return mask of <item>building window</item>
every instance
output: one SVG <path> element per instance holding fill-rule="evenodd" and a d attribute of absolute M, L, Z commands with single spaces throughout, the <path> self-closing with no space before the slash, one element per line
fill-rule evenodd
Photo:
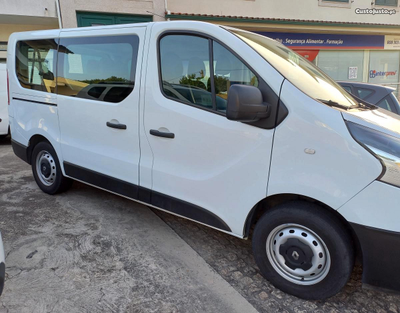
<path fill-rule="evenodd" d="M 390 86 L 397 87 L 399 80 L 400 56 L 400 51 L 371 51 L 370 54 L 368 82 L 378 84 L 385 84 Z"/>
<path fill-rule="evenodd" d="M 152 22 L 153 20 L 152 16 L 148 15 L 134 15 L 112 14 L 103 13 L 81 12 L 77 12 L 77 23 L 78 27 L 99 26 L 106 25 L 135 23 Z"/>
<path fill-rule="evenodd" d="M 397 7 L 398 5 L 398 0 L 375 0 L 375 5 L 378 6 L 393 6 Z"/>
<path fill-rule="evenodd" d="M 321 50 L 318 55 L 318 67 L 320 68 L 332 78 L 335 80 L 348 81 L 355 81 L 362 82 L 364 73 L 364 51 L 349 51 Z"/>
<path fill-rule="evenodd" d="M 57 94 L 93 100 L 117 103 L 125 99 L 132 91 L 134 87 L 139 39 L 136 35 L 129 35 L 125 36 L 107 36 L 72 38 L 61 38 L 58 59 Z"/>
<path fill-rule="evenodd" d="M 319 6 L 335 7 L 344 8 L 349 8 L 351 7 L 351 3 L 350 0 L 318 0 Z"/>

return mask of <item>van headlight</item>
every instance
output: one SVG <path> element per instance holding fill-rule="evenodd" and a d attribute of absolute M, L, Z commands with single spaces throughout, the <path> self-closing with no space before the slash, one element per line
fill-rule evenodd
<path fill-rule="evenodd" d="M 380 160 L 383 166 L 383 171 L 381 175 L 378 179 L 389 184 L 400 187 L 400 139 L 358 124 L 350 122 L 346 122 L 348 128 L 354 139 Z"/>

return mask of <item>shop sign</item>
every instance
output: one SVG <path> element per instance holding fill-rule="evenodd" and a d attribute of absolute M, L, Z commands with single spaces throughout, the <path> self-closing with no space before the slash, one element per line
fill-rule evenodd
<path fill-rule="evenodd" d="M 384 77 L 395 76 L 397 75 L 397 71 L 382 71 L 370 70 L 369 75 L 370 78 L 372 79 L 376 77 Z"/>
<path fill-rule="evenodd" d="M 266 32 L 256 32 L 262 35 L 272 38 L 293 49 L 302 49 L 300 48 L 314 49 L 384 49 L 385 45 L 385 35 L 357 35 L 335 34 L 322 34 L 300 33 L 288 33 Z"/>
<path fill-rule="evenodd" d="M 400 36 L 385 35 L 385 40 L 384 49 L 391 50 L 400 50 Z"/>

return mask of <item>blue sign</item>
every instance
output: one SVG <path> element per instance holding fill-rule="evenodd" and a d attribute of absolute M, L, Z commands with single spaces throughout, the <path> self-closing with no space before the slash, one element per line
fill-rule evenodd
<path fill-rule="evenodd" d="M 274 39 L 289 47 L 293 48 L 336 49 L 384 49 L 385 37 L 384 35 L 362 35 L 328 34 L 295 33 L 262 32 L 257 32 L 257 33 Z"/>

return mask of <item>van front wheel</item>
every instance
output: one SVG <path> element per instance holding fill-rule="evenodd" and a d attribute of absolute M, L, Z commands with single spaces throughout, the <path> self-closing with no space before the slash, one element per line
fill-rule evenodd
<path fill-rule="evenodd" d="M 317 300 L 329 298 L 339 292 L 347 282 L 351 274 L 354 263 L 354 252 L 351 238 L 337 217 L 316 204 L 300 201 L 294 201 L 282 204 L 268 211 L 258 222 L 255 228 L 252 241 L 255 260 L 263 275 L 276 287 L 288 293 L 301 298 Z"/>
<path fill-rule="evenodd" d="M 55 194 L 66 190 L 70 187 L 72 182 L 70 179 L 63 176 L 57 155 L 53 147 L 49 143 L 45 142 L 40 142 L 33 149 L 31 162 L 32 166 L 33 175 L 37 184 L 41 189 L 43 191 L 49 194 Z"/>

